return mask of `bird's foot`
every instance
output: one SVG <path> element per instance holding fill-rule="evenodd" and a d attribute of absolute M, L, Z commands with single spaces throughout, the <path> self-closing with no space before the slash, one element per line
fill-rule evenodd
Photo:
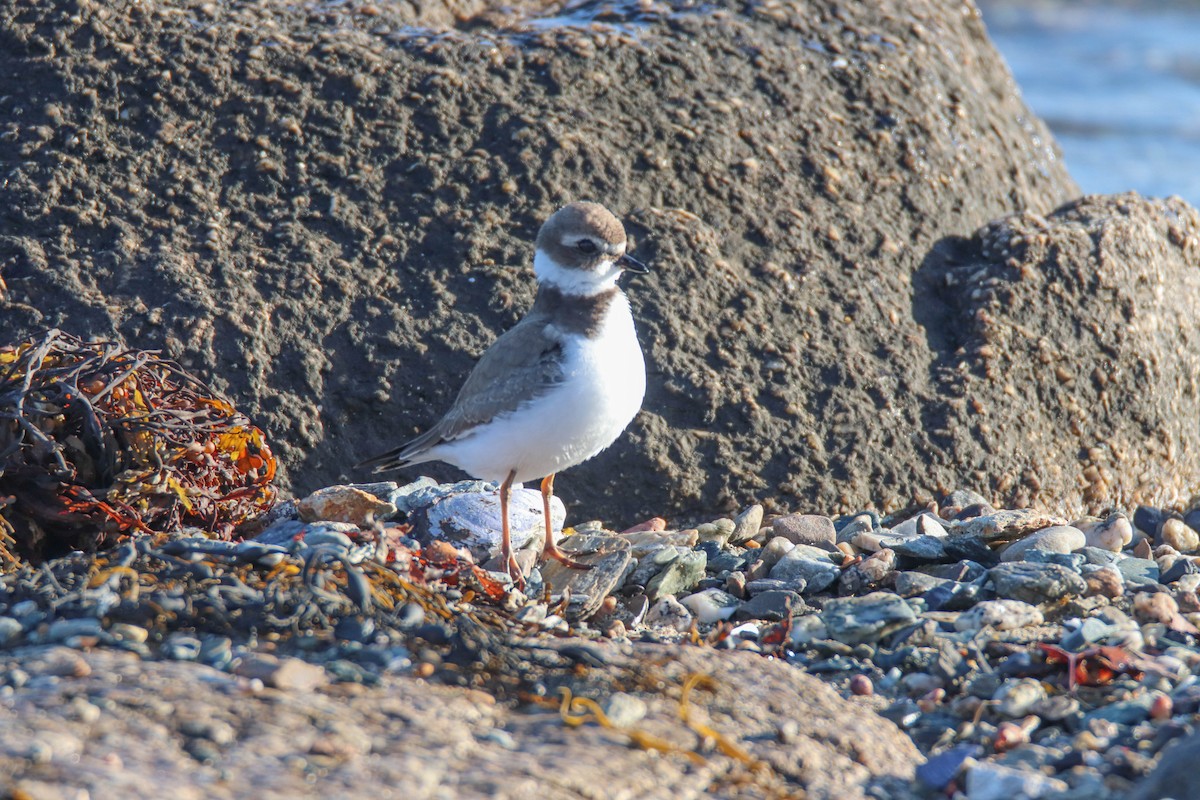
<path fill-rule="evenodd" d="M 506 570 L 513 582 L 513 586 L 517 589 L 523 591 L 526 584 L 523 572 L 514 555 L 510 552 L 505 559 Z"/>
<path fill-rule="evenodd" d="M 543 559 L 552 559 L 556 560 L 570 568 L 580 570 L 590 570 L 594 566 L 576 561 L 572 558 L 555 544 L 547 543 L 543 550 Z"/>

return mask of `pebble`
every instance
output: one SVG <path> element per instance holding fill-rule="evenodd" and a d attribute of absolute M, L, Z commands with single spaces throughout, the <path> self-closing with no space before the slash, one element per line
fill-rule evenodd
<path fill-rule="evenodd" d="M 180 722 L 179 731 L 185 736 L 193 738 L 202 738 L 222 747 L 235 743 L 237 737 L 237 732 L 229 723 L 215 719 L 187 719 Z"/>
<path fill-rule="evenodd" d="M 1131 700 L 1104 705 L 1084 715 L 1085 723 L 1091 723 L 1097 720 L 1101 720 L 1127 726 L 1132 726 L 1148 719 L 1157 695 L 1150 692 L 1145 692 L 1139 696 Z"/>
<path fill-rule="evenodd" d="M 948 530 L 951 538 L 963 536 L 976 536 L 987 542 L 1031 533 L 1051 526 L 1063 524 L 1061 520 L 1041 513 L 1026 509 L 1019 510 L 1003 510 L 952 523 Z"/>
<path fill-rule="evenodd" d="M 985 577 L 987 573 L 987 568 L 981 564 L 970 560 L 961 560 L 952 564 L 941 564 L 918 568 L 918 572 L 945 579 L 960 582 L 973 582 Z"/>
<path fill-rule="evenodd" d="M 772 524 L 773 533 L 794 543 L 822 547 L 831 548 L 837 543 L 837 533 L 832 519 L 824 516 L 805 514 L 796 514 L 777 518 Z"/>
<path fill-rule="evenodd" d="M 1179 614 L 1179 606 L 1174 598 L 1163 592 L 1139 592 L 1133 598 L 1133 608 L 1135 617 L 1142 622 L 1171 623 Z"/>
<path fill-rule="evenodd" d="M 1073 717 L 1078 714 L 1080 707 L 1079 699 L 1063 694 L 1050 696 L 1036 703 L 1030 708 L 1031 712 L 1045 722 L 1054 723 L 1061 722 Z"/>
<path fill-rule="evenodd" d="M 989 566 L 999 563 L 999 556 L 992 550 L 983 537 L 975 534 L 957 534 L 948 537 L 945 541 L 946 558 L 953 560 L 971 560 L 985 566 Z"/>
<path fill-rule="evenodd" d="M 1002 715 L 1012 719 L 1028 715 L 1034 706 L 1047 699 L 1047 691 L 1040 681 L 1030 678 L 1007 682 L 1002 685 L 992 697 L 996 710 Z"/>
<path fill-rule="evenodd" d="M 1070 787 L 1065 781 L 1035 772 L 1018 769 L 990 762 L 978 761 L 967 768 L 965 784 L 967 800 L 1038 800 L 1056 793 L 1064 792 Z"/>
<path fill-rule="evenodd" d="M 1175 583 L 1187 576 L 1200 574 L 1200 566 L 1196 562 L 1189 558 L 1179 558 L 1171 566 L 1160 573 L 1159 582 L 1163 584 L 1170 584 Z M 0 639 L 2 639 L 2 634 L 0 634 Z"/>
<path fill-rule="evenodd" d="M 936 588 L 952 582 L 947 579 L 937 577 L 914 571 L 901 571 L 896 574 L 893 586 L 894 590 L 902 597 L 910 597 L 924 593 Z"/>
<path fill-rule="evenodd" d="M 1085 574 L 1085 582 L 1087 586 L 1086 596 L 1101 596 L 1112 599 L 1122 596 L 1124 592 L 1124 579 L 1119 570 L 1111 566 L 1104 566 L 1095 569 Z"/>
<path fill-rule="evenodd" d="M 731 594 L 716 588 L 711 588 L 687 596 L 680 600 L 681 604 L 691 612 L 700 624 L 709 624 L 730 618 L 741 604 L 740 600 Z"/>
<path fill-rule="evenodd" d="M 986 627 L 1001 631 L 1043 624 L 1044 620 L 1042 613 L 1036 606 L 1017 600 L 1008 599 L 981 602 L 955 619 L 954 626 L 957 631 L 976 632 Z"/>
<path fill-rule="evenodd" d="M 201 640 L 201 646 L 197 656 L 197 660 L 214 668 L 223 669 L 230 665 L 234 657 L 232 641 L 229 637 L 216 635 L 204 635 Z"/>
<path fill-rule="evenodd" d="M 424 545 L 434 539 L 447 541 L 456 547 L 467 547 L 479 564 L 498 554 L 500 547 L 501 521 L 499 493 L 493 484 L 480 481 L 465 481 L 414 492 L 408 503 L 409 522 L 414 525 L 413 536 Z M 545 538 L 541 491 L 516 487 L 510 493 L 509 516 L 511 541 L 514 549 L 540 548 Z M 551 500 L 551 524 L 555 531 L 561 530 L 566 516 L 565 505 L 555 495 Z"/>
<path fill-rule="evenodd" d="M 1113 552 L 1119 552 L 1133 540 L 1133 525 L 1128 517 L 1124 513 L 1116 512 L 1103 521 L 1090 525 L 1085 532 L 1085 538 L 1087 546 Z"/>
<path fill-rule="evenodd" d="M 922 561 L 941 561 L 947 557 L 946 536 L 920 535 L 909 539 L 896 542 L 890 546 L 897 556 Z"/>
<path fill-rule="evenodd" d="M 1170 517 L 1163 520 L 1159 527 L 1156 538 L 1156 543 L 1168 545 L 1181 553 L 1192 553 L 1200 548 L 1200 534 L 1177 517 Z"/>
<path fill-rule="evenodd" d="M 693 619 L 693 614 L 673 596 L 668 595 L 661 598 L 650 607 L 645 616 L 645 624 L 652 627 L 666 628 L 681 632 L 685 632 L 690 629 Z"/>
<path fill-rule="evenodd" d="M 329 547 L 342 552 L 348 552 L 354 545 L 353 540 L 343 531 L 324 525 L 309 527 L 307 532 L 303 539 L 303 545 L 310 548 L 323 547 Z"/>
<path fill-rule="evenodd" d="M 743 555 L 738 555 L 724 549 L 715 555 L 709 555 L 706 567 L 707 571 L 719 574 L 743 570 L 747 564 L 747 558 Z"/>
<path fill-rule="evenodd" d="M 631 728 L 643 720 L 648 712 L 648 704 L 643 700 L 635 695 L 618 691 L 611 694 L 605 699 L 601 706 L 610 723 L 618 728 Z"/>
<path fill-rule="evenodd" d="M 415 500 L 418 504 L 425 502 L 423 492 L 433 489 L 439 485 L 437 481 L 427 476 L 421 476 L 417 480 L 398 487 L 391 482 L 393 488 L 388 492 L 386 497 L 387 501 L 395 506 L 398 514 L 408 515 L 413 507 L 409 504 Z M 377 496 L 381 496 L 382 492 L 371 491 Z"/>
<path fill-rule="evenodd" d="M 879 527 L 878 520 L 873 514 L 863 513 L 848 517 L 842 518 L 835 523 L 838 543 L 851 542 L 860 534 L 870 532 Z"/>
<path fill-rule="evenodd" d="M 323 667 L 292 657 L 278 657 L 267 654 L 255 654 L 246 657 L 236 664 L 233 669 L 234 673 L 245 678 L 261 680 L 267 686 L 286 691 L 310 691 L 329 683 L 329 677 Z"/>
<path fill-rule="evenodd" d="M 100 620 L 93 618 L 70 618 L 56 620 L 50 624 L 41 638 L 44 642 L 59 642 L 77 636 L 98 636 L 104 631 Z"/>
<path fill-rule="evenodd" d="M 1031 550 L 1066 554 L 1081 549 L 1087 545 L 1086 537 L 1081 530 L 1071 526 L 1052 526 L 1038 531 L 1009 545 L 1001 554 L 1001 561 L 1008 562 L 1023 560 L 1027 552 Z"/>
<path fill-rule="evenodd" d="M 68 677 L 79 678 L 89 676 L 92 671 L 90 665 L 74 651 L 59 646 L 26 659 L 22 663 L 22 672 L 27 673 L 29 678 L 50 677 Z M 10 672 L 10 681 L 12 676 Z"/>
<path fill-rule="evenodd" d="M 1114 565 L 1126 557 L 1119 552 L 1088 546 L 1079 553 L 1084 556 L 1086 564 L 1101 566 Z"/>
<path fill-rule="evenodd" d="M 744 587 L 747 595 L 751 597 L 766 591 L 788 591 L 803 592 L 806 585 L 802 579 L 797 579 L 793 581 L 786 581 L 767 578 L 763 578 L 747 582 Z"/>
<path fill-rule="evenodd" d="M 184 661 L 196 660 L 201 650 L 202 644 L 197 637 L 184 633 L 177 632 L 169 635 L 162 645 L 162 651 L 164 656 L 170 659 Z"/>
<path fill-rule="evenodd" d="M 892 527 L 891 531 L 893 535 L 904 538 L 913 538 L 921 536 L 931 536 L 937 538 L 944 538 L 949 535 L 941 520 L 931 513 L 924 512 Z"/>
<path fill-rule="evenodd" d="M 22 633 L 23 627 L 20 621 L 12 617 L 4 616 L 0 616 L 0 646 L 6 645 L 10 642 L 16 640 Z"/>
<path fill-rule="evenodd" d="M 1155 560 L 1145 558 L 1129 557 L 1116 562 L 1116 567 L 1122 576 L 1126 584 L 1134 587 L 1148 585 L 1155 585 L 1159 584 L 1160 570 Z"/>
<path fill-rule="evenodd" d="M 749 565 L 746 571 L 747 580 L 753 580 L 769 576 L 770 572 L 783 555 L 796 547 L 794 543 L 781 536 L 774 536 L 762 548 L 758 550 L 759 556 L 755 562 Z"/>
<path fill-rule="evenodd" d="M 698 542 L 698 533 L 694 528 L 682 531 L 641 531 L 620 534 L 620 538 L 626 541 L 630 547 L 630 553 L 633 558 L 640 559 L 665 546 L 671 546 L 687 549 L 696 546 Z"/>
<path fill-rule="evenodd" d="M 672 545 L 663 545 L 647 552 L 642 556 L 633 570 L 625 580 L 625 586 L 647 586 L 651 579 L 684 554 L 691 552 L 689 548 Z"/>
<path fill-rule="evenodd" d="M 871 696 L 874 692 L 874 687 L 872 681 L 867 675 L 861 674 L 857 674 L 852 677 L 849 684 L 850 693 L 857 696 Z"/>
<path fill-rule="evenodd" d="M 983 591 L 982 583 L 974 582 L 970 583 L 948 581 L 927 591 L 921 597 L 930 611 L 959 611 L 971 608 L 977 603 Z"/>
<path fill-rule="evenodd" d="M 914 622 L 916 617 L 912 608 L 907 601 L 893 594 L 882 592 L 875 592 L 864 596 L 830 599 L 819 614 L 831 638 L 849 644 L 875 642 L 899 628 Z"/>
<path fill-rule="evenodd" d="M 1042 564 L 1027 562 L 1011 562 L 998 565 L 989 570 L 989 578 L 997 595 L 1002 598 L 1019 600 L 1034 604 L 1057 600 L 1064 597 L 1084 594 L 1088 587 L 1081 576 L 1057 564 Z"/>
<path fill-rule="evenodd" d="M 334 626 L 334 635 L 339 639 L 360 643 L 367 644 L 374 640 L 376 632 L 376 625 L 370 617 L 356 617 L 344 617 Z"/>
<path fill-rule="evenodd" d="M 808 608 L 798 593 L 785 590 L 769 590 L 755 595 L 748 601 L 742 603 L 734 613 L 734 619 L 741 620 L 755 620 L 778 621 L 785 619 L 790 612 L 794 614 Z"/>
<path fill-rule="evenodd" d="M 1147 536 L 1152 536 L 1157 532 L 1162 521 L 1167 515 L 1159 509 L 1147 506 L 1139 506 L 1135 511 L 1132 520 L 1132 525 Z"/>
<path fill-rule="evenodd" d="M 296 510 L 301 521 L 308 522 L 324 520 L 351 523 L 357 525 L 371 525 L 374 521 L 389 519 L 397 513 L 397 508 L 392 502 L 381 500 L 375 495 L 355 486 L 347 485 L 336 485 L 320 489 L 296 502 Z"/>
<path fill-rule="evenodd" d="M 100 719 L 102 712 L 99 707 L 82 697 L 75 697 L 69 702 L 66 710 L 72 718 L 88 725 L 95 723 Z"/>
<path fill-rule="evenodd" d="M 731 539 L 736 527 L 734 520 L 724 518 L 697 526 L 696 530 L 698 542 L 714 543 L 718 548 L 724 547 Z"/>
<path fill-rule="evenodd" d="M 931 757 L 923 764 L 917 767 L 916 774 L 917 779 L 928 788 L 940 791 L 946 788 L 959 773 L 968 760 L 976 758 L 982 754 L 983 748 L 976 744 L 960 744 Z"/>
<path fill-rule="evenodd" d="M 841 575 L 840 569 L 828 560 L 816 560 L 804 555 L 798 546 L 782 556 L 770 572 L 770 578 L 788 584 L 790 588 L 809 594 L 821 592 L 833 585 Z M 803 586 L 799 585 L 802 580 Z"/>
<path fill-rule="evenodd" d="M 756 538 L 762 526 L 764 511 L 763 506 L 755 503 L 743 511 L 734 518 L 734 529 L 729 539 L 729 544 L 740 545 L 752 539 Z"/>
<path fill-rule="evenodd" d="M 678 556 L 645 584 L 647 597 L 653 602 L 664 596 L 684 593 L 692 589 L 700 579 L 704 577 L 707 557 L 703 551 L 693 550 Z"/>
<path fill-rule="evenodd" d="M 674 641 L 687 638 L 697 625 L 717 626 L 716 648 L 762 652 L 822 677 L 903 726 L 928 759 L 916 772 L 922 784 L 936 793 L 970 798 L 1038 796 L 1105 800 L 1151 769 L 1161 749 L 1182 734 L 1200 706 L 1200 686 L 1193 685 L 1200 659 L 1192 624 L 1200 621 L 1200 565 L 1181 552 L 1189 523 L 1156 510 L 1155 549 L 1122 513 L 1053 526 L 1044 514 L 993 510 L 966 496 L 939 506 L 948 523 L 929 510 L 894 524 L 869 512 L 848 516 L 786 515 L 763 528 L 763 506 L 751 506 L 736 516 L 673 531 L 660 522 L 624 535 L 582 524 L 565 542 L 620 540 L 622 561 L 609 586 L 574 592 L 563 611 L 561 581 L 596 574 L 569 570 L 551 582 L 558 597 L 543 603 L 540 589 L 512 597 L 504 609 L 533 637 L 540 624 L 565 633 L 579 602 L 596 604 L 596 616 L 572 629 L 587 635 Z M 357 691 L 390 670 L 408 674 L 454 674 L 451 647 L 460 637 L 453 621 L 428 625 L 421 605 L 411 602 L 387 617 L 351 607 L 314 632 L 253 644 L 201 628 L 164 631 L 161 654 L 225 669 L 245 678 L 238 686 L 309 691 L 334 679 Z M 0 645 L 22 637 L 70 642 L 90 639 L 146 649 L 152 617 L 126 614 L 132 606 L 114 581 L 95 588 L 94 604 L 54 606 L 55 596 L 0 607 Z M 307 523 L 280 517 L 274 523 L 304 537 L 298 543 L 242 545 L 192 538 L 175 540 L 178 560 L 213 573 L 212 563 L 258 564 L 263 551 L 298 564 L 306 546 L 352 547 L 364 539 L 347 523 Z M 1068 693 L 1065 666 L 1047 663 L 1038 642 L 1077 653 L 1104 646 L 1127 648 L 1142 677 L 1120 672 Z M 58 646 L 53 653 L 0 666 L 0 695 L 39 690 L 89 667 L 75 652 Z M 613 725 L 636 728 L 648 713 L 642 693 L 609 693 L 601 702 Z M 446 497 L 444 487 L 421 483 L 400 498 L 390 484 L 352 486 L 407 513 L 407 496 Z M 61 706 L 72 719 L 88 722 L 109 708 L 103 695 L 87 692 Z M 207 742 L 182 746 L 198 760 L 219 764 L 223 745 L 201 733 L 202 722 L 188 723 L 189 737 Z M 186 619 L 187 597 L 167 593 L 162 608 L 173 618 Z M 468 588 L 460 585 L 444 595 L 450 603 L 462 603 Z M 471 482 L 472 490 L 486 496 L 495 487 Z M 396 536 L 403 548 L 416 549 L 410 538 Z"/>
<path fill-rule="evenodd" d="M 893 550 L 885 548 L 873 554 L 869 557 L 842 572 L 838 580 L 839 594 L 857 594 L 877 588 L 888 577 L 893 574 L 896 563 L 896 555 Z"/>
<path fill-rule="evenodd" d="M 1077 574 L 1081 574 L 1087 560 L 1081 553 L 1057 553 L 1039 550 L 1026 551 L 1024 560 L 1031 563 L 1041 563 L 1058 564 Z"/>

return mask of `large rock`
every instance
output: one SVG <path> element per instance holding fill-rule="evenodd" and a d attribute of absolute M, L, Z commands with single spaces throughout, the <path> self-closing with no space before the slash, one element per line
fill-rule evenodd
<path fill-rule="evenodd" d="M 578 4 L 564 17 L 557 6 L 473 14 L 482 4 L 280 4 L 150 0 L 119 9 L 91 0 L 37 4 L 0 2 L 4 201 L 0 217 L 0 270 L 9 287 L 0 304 L 0 342 L 52 325 L 167 351 L 226 391 L 269 430 L 294 491 L 366 479 L 349 465 L 417 432 L 441 415 L 477 355 L 532 302 L 531 243 L 541 219 L 568 198 L 597 198 L 622 214 L 653 274 L 631 288 L 651 371 L 644 412 L 613 449 L 559 482 L 577 514 L 631 520 L 658 512 L 726 508 L 759 496 L 769 508 L 897 507 L 968 480 L 1001 500 L 1024 492 L 1026 461 L 1044 490 L 1072 486 L 1078 437 L 1046 423 L 1074 419 L 1070 397 L 1104 429 L 1129 404 L 1169 403 L 1184 358 L 1169 327 L 1131 329 L 1133 319 L 1168 322 L 1185 295 L 1181 248 L 1161 238 L 1191 219 L 1177 203 L 1173 223 L 1131 198 L 1102 235 L 1079 237 L 1096 300 L 1082 307 L 1074 284 L 1041 301 L 1029 330 L 1080 331 L 1075 338 L 1049 339 L 1051 364 L 1015 363 L 1003 380 L 985 378 L 978 344 L 1007 319 L 1003 307 L 980 318 L 942 304 L 964 290 L 1000 298 L 1010 272 L 995 243 L 974 259 L 999 285 L 950 286 L 947 240 L 1017 210 L 1045 213 L 1077 193 L 1047 132 L 1025 106 L 972 5 L 938 0 L 880 0 L 874 3 Z M 1104 406 L 1084 403 L 1089 366 L 1122 338 Z M 1180 444 L 1158 416 L 1142 422 L 1164 450 Z M 1169 289 L 1163 312 L 1142 307 L 1155 284 Z M 1069 352 L 1076 382 L 1062 385 L 1052 375 Z M 1116 242 L 1126 216 L 1141 245 Z M 1035 340 L 1013 343 L 1013 356 L 1039 355 Z M 1127 461 L 1112 464 L 1114 486 L 1130 475 Z M 1144 368 L 1121 359 L 1146 344 Z M 1141 268 L 1157 283 L 1126 287 Z M 1154 452 L 1134 460 L 1154 477 Z"/>
<path fill-rule="evenodd" d="M 160 796 L 191 800 L 255 796 L 267 800 L 312 796 L 311 772 L 295 765 L 320 765 L 322 793 L 350 800 L 382 798 L 528 796 L 558 800 L 597 796 L 596 787 L 607 787 L 619 796 L 695 800 L 708 797 L 763 797 L 769 788 L 818 800 L 864 800 L 868 797 L 914 798 L 910 785 L 920 756 L 909 737 L 863 703 L 840 698 L 833 689 L 790 665 L 751 654 L 690 647 L 668 648 L 642 645 L 634 655 L 662 665 L 663 689 L 651 694 L 632 687 L 630 677 L 611 667 L 597 667 L 573 686 L 575 692 L 602 702 L 616 693 L 594 687 L 615 682 L 644 701 L 648 713 L 632 727 L 681 749 L 705 753 L 697 765 L 681 754 L 666 755 L 630 746 L 627 736 L 592 723 L 569 728 L 555 711 L 501 702 L 483 691 L 448 687 L 406 676 L 386 675 L 378 687 L 336 685 L 320 691 L 246 690 L 244 681 L 193 662 L 141 661 L 129 654 L 102 648 L 79 655 L 64 650 L 79 666 L 74 675 L 11 691 L 0 708 L 0 772 L 15 796 Z M 678 687 L 694 672 L 711 677 L 711 687 L 693 691 L 691 717 L 712 727 L 755 760 L 768 764 L 761 781 L 744 781 L 750 771 L 710 748 L 679 719 Z M 623 659 L 614 646 L 588 643 L 611 660 Z M 29 665 L 6 654 L 5 666 Z M 82 701 L 102 697 L 102 710 Z M 86 717 L 78 709 L 81 702 L 93 711 Z"/>
<path fill-rule="evenodd" d="M 994 221 L 968 239 L 947 239 L 934 249 L 916 279 L 925 303 L 915 310 L 937 355 L 929 370 L 942 401 L 930 418 L 929 433 L 938 446 L 935 473 L 956 468 L 986 470 L 993 494 L 1018 507 L 1043 504 L 1062 514 L 1115 507 L 1168 506 L 1186 501 L 1200 480 L 1200 453 L 1194 424 L 1200 413 L 1200 351 L 1193 345 L 1200 337 L 1200 214 L 1181 199 L 1153 200 L 1132 194 L 1083 197 L 1046 216 L 1027 213 Z"/>

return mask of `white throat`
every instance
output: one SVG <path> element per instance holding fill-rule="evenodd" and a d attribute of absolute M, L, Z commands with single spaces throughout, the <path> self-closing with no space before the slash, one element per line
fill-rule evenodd
<path fill-rule="evenodd" d="M 589 296 L 609 290 L 616 285 L 621 269 L 612 261 L 604 261 L 597 270 L 589 271 L 565 268 L 555 261 L 539 248 L 534 256 L 534 272 L 540 284 L 551 286 L 566 295 Z"/>

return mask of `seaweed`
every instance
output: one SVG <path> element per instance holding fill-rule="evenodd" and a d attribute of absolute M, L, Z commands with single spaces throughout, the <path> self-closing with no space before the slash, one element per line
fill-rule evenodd
<path fill-rule="evenodd" d="M 155 351 L 130 350 L 110 341 L 85 341 L 58 330 L 52 330 L 0 350 L 0 573 L 14 570 L 24 559 L 36 562 L 74 550 L 95 551 L 135 535 L 195 527 L 218 539 L 231 539 L 237 526 L 268 511 L 274 503 L 276 462 L 262 432 L 229 402 L 183 368 Z"/>

